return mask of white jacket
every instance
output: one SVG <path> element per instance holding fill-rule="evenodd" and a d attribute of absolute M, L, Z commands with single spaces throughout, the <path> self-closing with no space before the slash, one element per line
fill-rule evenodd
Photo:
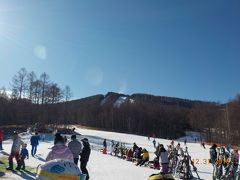
<path fill-rule="evenodd" d="M 21 148 L 22 145 L 23 147 L 24 143 L 19 136 L 14 140 L 13 141 L 12 148 L 11 149 L 11 153 L 19 153 Z"/>

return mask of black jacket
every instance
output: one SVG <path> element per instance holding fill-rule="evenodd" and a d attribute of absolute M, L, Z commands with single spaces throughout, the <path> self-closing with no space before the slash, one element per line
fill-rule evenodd
<path fill-rule="evenodd" d="M 83 141 L 83 148 L 81 153 L 80 154 L 81 158 L 80 159 L 81 162 L 88 162 L 91 151 L 90 146 L 91 145 L 87 142 Z"/>

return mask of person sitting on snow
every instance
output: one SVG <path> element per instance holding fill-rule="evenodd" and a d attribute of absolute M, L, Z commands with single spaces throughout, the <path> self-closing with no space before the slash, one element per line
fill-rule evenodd
<path fill-rule="evenodd" d="M 149 161 L 149 155 L 148 151 L 144 148 L 142 151 L 141 157 L 143 158 L 137 163 L 137 167 L 138 165 L 141 166 L 145 164 L 145 163 Z"/>
<path fill-rule="evenodd" d="M 13 143 L 11 148 L 11 152 L 8 159 L 9 161 L 9 167 L 5 168 L 8 170 L 13 170 L 13 160 L 14 156 L 17 162 L 17 166 L 16 170 L 20 170 L 21 166 L 20 155 L 20 150 L 22 145 L 23 147 L 24 143 L 18 135 L 19 134 L 15 131 L 14 130 L 13 137 Z"/>
<path fill-rule="evenodd" d="M 131 148 L 127 151 L 127 156 L 126 160 L 128 161 L 132 161 L 133 156 L 133 152 Z"/>
<path fill-rule="evenodd" d="M 66 160 L 73 161 L 73 155 L 69 148 L 64 144 L 65 142 L 64 143 L 64 138 L 59 134 L 61 133 L 56 133 L 54 141 L 54 147 L 53 145 L 52 149 L 47 156 L 46 161 L 49 161 L 55 159 L 61 159 Z"/>

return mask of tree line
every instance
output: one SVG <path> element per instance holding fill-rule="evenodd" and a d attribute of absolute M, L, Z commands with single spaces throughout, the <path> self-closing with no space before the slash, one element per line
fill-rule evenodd
<path fill-rule="evenodd" d="M 236 96 L 236 98 L 224 104 L 212 102 L 194 101 L 176 98 L 172 98 L 142 94 L 135 94 L 127 97 L 127 101 L 119 106 L 114 106 L 115 101 L 123 94 L 113 93 L 109 93 L 105 95 L 98 95 L 76 100 L 70 100 L 72 93 L 69 85 L 62 90 L 57 83 L 52 82 L 47 74 L 43 72 L 38 79 L 34 72 L 29 73 L 23 68 L 14 75 L 11 83 L 11 96 L 8 95 L 6 89 L 2 88 L 0 92 L 0 125 L 32 125 L 36 123 L 40 123 L 50 125 L 62 125 L 79 124 L 111 131 L 130 133 L 149 136 L 155 135 L 157 137 L 173 139 L 183 136 L 187 130 L 201 132 L 203 140 L 210 142 L 239 145 L 240 139 L 240 133 L 239 129 L 240 125 L 240 96 Z"/>
<path fill-rule="evenodd" d="M 0 88 L 0 97 L 2 97 L 16 100 L 17 99 L 26 99 L 30 101 L 35 104 L 52 104 L 57 103 L 61 101 L 69 101 L 72 96 L 72 93 L 70 88 L 67 84 L 63 89 L 60 88 L 58 84 L 50 80 L 50 76 L 44 72 L 44 73 L 41 74 L 39 78 L 37 76 L 34 71 L 29 72 L 24 68 L 22 68 L 14 75 L 10 84 L 11 88 L 10 89 L 10 94 L 8 94 L 5 87 Z"/>

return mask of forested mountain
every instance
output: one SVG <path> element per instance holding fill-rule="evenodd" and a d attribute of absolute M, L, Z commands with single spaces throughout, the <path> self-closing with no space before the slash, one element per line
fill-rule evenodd
<path fill-rule="evenodd" d="M 150 95 L 146 94 L 139 94 L 127 95 L 110 92 L 105 95 L 97 95 L 76 100 L 54 103 L 37 104 L 27 99 L 12 99 L 0 97 L 0 125 L 18 124 L 33 125 L 34 123 L 55 124 L 79 124 L 113 131 L 124 132 L 146 135 L 151 135 L 155 134 L 157 137 L 168 138 L 176 138 L 183 135 L 186 130 L 190 130 L 204 132 L 207 136 L 207 141 L 213 141 L 230 142 L 228 141 L 236 142 L 239 137 L 239 121 L 240 99 L 238 98 L 226 104 L 219 104 L 211 102 L 195 101 L 177 98 Z"/>

